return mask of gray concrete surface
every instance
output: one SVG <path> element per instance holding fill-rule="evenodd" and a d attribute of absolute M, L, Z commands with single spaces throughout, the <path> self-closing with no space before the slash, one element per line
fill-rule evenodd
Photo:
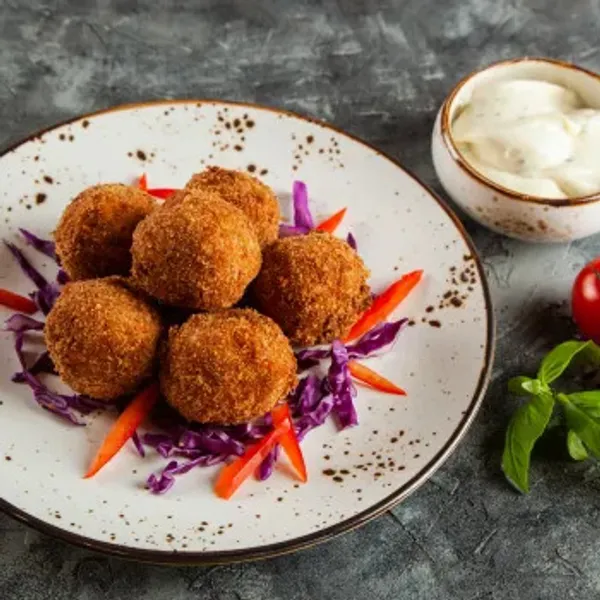
<path fill-rule="evenodd" d="M 599 0 L 336 0 L 323 1 L 247 0 L 100 0 L 40 1 L 0 0 L 0 144 L 6 144 L 38 128 L 87 111 L 134 100 L 189 96 L 247 100 L 284 107 L 326 119 L 390 152 L 438 190 L 429 155 L 429 136 L 435 112 L 452 83 L 473 68 L 501 58 L 522 55 L 546 55 L 570 59 L 592 69 L 600 69 L 598 42 Z M 573 465 L 550 443 L 535 460 L 532 495 L 519 498 L 503 481 L 498 466 L 504 428 L 516 402 L 504 392 L 508 376 L 531 371 L 542 353 L 571 332 L 565 300 L 573 275 L 584 262 L 600 252 L 599 237 L 567 246 L 533 247 L 505 239 L 467 223 L 485 262 L 496 303 L 499 339 L 492 384 L 478 420 L 459 449 L 435 477 L 405 503 L 361 529 L 303 553 L 255 564 L 210 568 L 166 568 L 138 565 L 87 553 L 44 537 L 0 515 L 0 597 L 4 600 L 83 599 L 138 600 L 294 600 L 307 599 L 540 600 L 564 598 L 600 599 L 600 474 L 595 464 Z"/>

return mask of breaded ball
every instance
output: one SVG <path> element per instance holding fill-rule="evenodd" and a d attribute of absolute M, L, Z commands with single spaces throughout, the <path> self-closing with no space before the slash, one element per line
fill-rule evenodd
<path fill-rule="evenodd" d="M 270 411 L 277 402 L 287 396 L 296 387 L 296 360 L 288 340 L 278 326 L 270 319 L 251 309 L 232 309 L 213 313 L 194 315 L 180 327 L 172 327 L 169 332 L 168 345 L 161 362 L 161 389 L 170 405 L 190 421 L 225 424 L 245 423 Z"/>
<path fill-rule="evenodd" d="M 370 304 L 370 292 L 367 280 L 369 273 L 360 257 L 346 242 L 327 233 L 311 233 L 303 235 L 280 239 L 266 249 L 263 258 L 263 267 L 253 286 L 253 290 L 258 309 L 276 321 L 295 345 L 307 346 L 329 342 L 347 335 L 359 316 Z"/>
<path fill-rule="evenodd" d="M 216 166 L 211 166 L 204 171 L 194 175 L 184 188 L 189 191 L 198 190 L 210 190 L 219 194 L 223 199 L 241 209 L 246 215 L 253 226 L 261 247 L 274 241 L 278 236 L 278 229 L 280 220 L 280 209 L 278 201 L 272 190 L 253 176 L 240 171 L 224 169 Z"/>
<path fill-rule="evenodd" d="M 156 202 L 149 194 L 137 188 L 120 184 L 102 184 L 84 190 L 67 206 L 54 233 L 57 254 L 64 269 L 72 280 L 92 279 L 114 275 L 128 275 L 131 265 L 130 250 L 134 228 L 156 207 Z"/>
<path fill-rule="evenodd" d="M 55 366 L 63 381 L 77 392 L 99 399 L 111 399 L 134 392 L 153 372 L 161 331 L 161 321 L 157 310 L 139 295 L 131 290 L 124 279 L 116 277 L 68 283 L 47 317 L 44 330 L 46 344 Z"/>
<path fill-rule="evenodd" d="M 261 265 L 261 251 L 256 236 L 244 214 L 233 205 L 222 200 L 217 194 L 205 191 L 180 194 L 176 202 L 165 204 L 140 223 L 133 236 L 132 254 L 133 258 L 132 279 L 139 288 L 168 305 L 195 310 L 212 310 L 230 307 L 240 300 L 250 282 L 256 277 Z"/>

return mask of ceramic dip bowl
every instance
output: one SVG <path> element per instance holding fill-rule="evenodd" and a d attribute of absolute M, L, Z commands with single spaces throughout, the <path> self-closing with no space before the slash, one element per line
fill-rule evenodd
<path fill-rule="evenodd" d="M 567 242 L 600 232 L 600 192 L 584 197 L 561 199 L 553 199 L 527 195 L 504 187 L 488 179 L 467 162 L 460 152 L 452 134 L 452 126 L 455 119 L 470 100 L 475 88 L 492 82 L 514 80 L 541 80 L 557 84 L 572 90 L 580 96 L 587 107 L 600 109 L 600 75 L 565 62 L 546 58 L 521 58 L 499 62 L 468 75 L 454 87 L 439 110 L 434 127 L 432 139 L 432 158 L 439 179 L 449 196 L 470 216 L 483 225 L 495 231 L 514 238 L 534 242 Z"/>

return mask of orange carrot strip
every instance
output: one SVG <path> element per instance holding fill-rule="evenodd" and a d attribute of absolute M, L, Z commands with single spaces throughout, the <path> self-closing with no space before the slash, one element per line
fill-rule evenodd
<path fill-rule="evenodd" d="M 421 279 L 423 273 L 422 269 L 406 274 L 390 286 L 381 294 L 375 298 L 370 308 L 366 310 L 354 325 L 344 341 L 349 341 L 359 337 L 387 318 L 393 311 L 408 295 Z"/>
<path fill-rule="evenodd" d="M 148 187 L 147 182 L 147 177 L 146 173 L 143 173 L 138 180 L 137 185 L 138 188 L 144 191 L 147 191 Z"/>
<path fill-rule="evenodd" d="M 333 215 L 316 226 L 315 230 L 321 232 L 333 233 L 338 226 L 341 222 L 348 208 L 344 208 L 339 211 Z"/>
<path fill-rule="evenodd" d="M 288 419 L 284 419 L 275 429 L 265 436 L 255 444 L 249 447 L 244 454 L 223 468 L 220 473 L 214 488 L 216 495 L 224 499 L 229 499 L 242 484 L 247 479 L 251 476 L 260 464 L 273 448 L 291 428 L 291 423 Z"/>
<path fill-rule="evenodd" d="M 306 466 L 300 446 L 293 427 L 287 433 L 282 436 L 279 442 L 297 473 L 299 478 L 303 482 L 307 482 L 308 478 Z M 272 412 L 273 422 L 276 427 L 286 419 L 292 422 L 288 403 L 276 406 Z"/>
<path fill-rule="evenodd" d="M 4 306 L 11 309 L 28 314 L 32 314 L 38 311 L 37 306 L 31 299 L 14 293 L 5 289 L 0 289 L 0 305 Z"/>
<path fill-rule="evenodd" d="M 93 476 L 113 458 L 131 437 L 153 408 L 159 397 L 159 387 L 156 382 L 147 387 L 137 395 L 120 415 L 103 442 L 84 477 L 89 478 Z"/>
<path fill-rule="evenodd" d="M 348 366 L 351 375 L 356 379 L 380 391 L 392 394 L 401 395 L 407 395 L 404 390 L 382 376 L 362 364 L 353 361 L 349 361 Z"/>

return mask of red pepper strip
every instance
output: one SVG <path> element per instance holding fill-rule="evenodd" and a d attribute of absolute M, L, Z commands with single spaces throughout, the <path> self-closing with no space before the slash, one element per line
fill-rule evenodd
<path fill-rule="evenodd" d="M 29 298 L 17 294 L 5 289 L 0 289 L 0 305 L 4 306 L 11 309 L 28 314 L 34 314 L 38 309 L 37 305 Z"/>
<path fill-rule="evenodd" d="M 296 435 L 292 427 L 279 441 L 289 460 L 296 471 L 300 480 L 305 483 L 308 479 L 307 471 L 303 455 Z M 275 407 L 272 412 L 272 417 L 275 428 L 286 419 L 292 422 L 291 416 L 288 404 L 286 403 Z"/>
<path fill-rule="evenodd" d="M 144 172 L 140 177 L 136 186 L 140 189 L 144 191 L 148 190 L 147 180 L 147 176 Z"/>
<path fill-rule="evenodd" d="M 113 458 L 131 437 L 153 408 L 159 397 L 159 387 L 157 383 L 153 383 L 140 392 L 131 402 L 121 414 L 107 435 L 92 462 L 84 478 L 89 478 L 93 476 Z"/>
<path fill-rule="evenodd" d="M 422 270 L 417 270 L 403 276 L 375 298 L 370 308 L 366 310 L 354 325 L 349 333 L 343 341 L 347 342 L 359 337 L 370 330 L 379 323 L 385 320 L 393 311 L 408 295 L 421 279 L 423 272 Z"/>
<path fill-rule="evenodd" d="M 315 230 L 321 232 L 333 233 L 338 226 L 341 222 L 348 208 L 344 208 L 333 215 L 316 226 Z"/>
<path fill-rule="evenodd" d="M 363 365 L 354 361 L 349 361 L 348 366 L 351 375 L 356 379 L 380 391 L 392 394 L 401 395 L 407 395 L 404 390 L 382 376 Z"/>
<path fill-rule="evenodd" d="M 162 199 L 166 199 L 170 197 L 174 193 L 178 190 L 175 189 L 167 188 L 153 188 L 146 191 L 151 195 L 158 198 Z"/>
<path fill-rule="evenodd" d="M 284 419 L 268 434 L 259 441 L 248 448 L 244 454 L 223 468 L 216 482 L 214 490 L 217 495 L 224 499 L 229 499 L 247 478 L 251 476 L 273 448 L 291 428 L 291 423 L 288 419 Z"/>

